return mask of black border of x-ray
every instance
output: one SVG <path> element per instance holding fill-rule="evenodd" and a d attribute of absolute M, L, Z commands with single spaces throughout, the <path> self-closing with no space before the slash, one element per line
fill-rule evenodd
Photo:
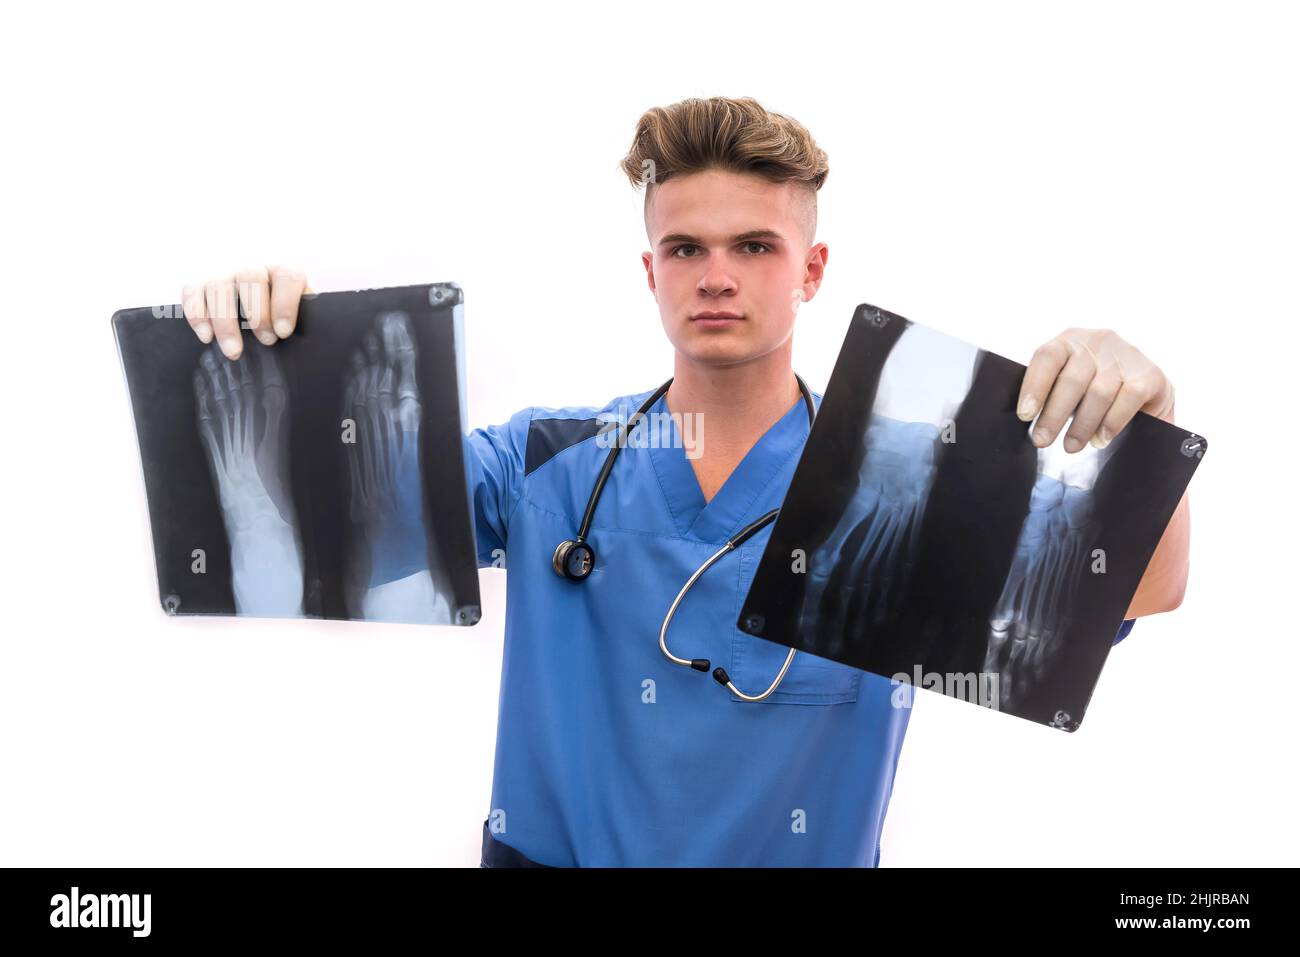
<path fill-rule="evenodd" d="M 938 593 L 940 608 L 914 609 L 914 632 L 892 636 L 880 653 L 897 659 L 888 665 L 853 654 L 832 654 L 815 641 L 804 640 L 799 624 L 806 575 L 792 574 L 791 555 L 800 547 L 810 557 L 830 533 L 854 494 L 865 450 L 863 440 L 885 363 L 893 347 L 913 321 L 868 303 L 856 308 L 817 415 L 740 612 L 736 627 L 743 633 L 888 677 L 914 669 L 969 673 L 982 671 L 987 622 L 981 605 L 1004 577 L 1007 567 L 986 561 L 991 542 L 941 534 L 961 520 L 950 504 L 959 498 L 973 504 L 1006 497 L 1006 474 L 965 470 L 961 489 L 948 488 L 948 509 L 926 507 L 923 556 L 918 565 L 918 577 L 959 566 L 964 574 L 947 577 Z M 1114 441 L 1116 450 L 1093 490 L 1107 502 L 1105 529 L 1098 535 L 1114 545 L 1107 549 L 1107 576 L 1092 576 L 1096 602 L 1084 642 L 1072 641 L 1070 686 L 1072 730 L 1081 722 L 1106 658 L 1147 565 L 1208 445 L 1203 437 L 1140 411 Z M 1036 472 L 1037 451 L 1015 410 L 1026 366 L 980 349 L 971 389 L 957 417 L 955 448 L 995 448 L 1024 485 L 1015 492 L 1027 501 Z M 1022 512 L 1002 524 L 1002 555 L 1015 546 Z M 1053 708 L 1007 712 L 1050 725 Z M 927 651 L 941 648 L 950 667 L 930 668 L 924 658 Z M 937 637 L 954 629 L 969 629 L 970 637 L 958 645 Z M 936 490 L 947 474 L 941 461 L 937 463 Z"/>
<path fill-rule="evenodd" d="M 462 289 L 454 282 L 303 295 L 295 334 L 274 346 L 289 388 L 291 486 L 304 550 L 304 618 L 358 620 L 347 614 L 342 583 L 343 528 L 338 512 L 345 460 L 339 452 L 344 364 L 381 312 L 399 310 L 411 316 L 418 354 L 417 371 L 421 392 L 421 456 L 430 569 L 450 593 L 451 624 L 473 626 L 481 618 L 475 535 L 464 446 Z M 192 376 L 204 347 L 189 327 L 180 304 L 120 309 L 110 319 L 128 389 L 146 491 L 161 605 L 168 615 L 236 616 L 231 579 L 230 552 L 217 495 L 196 428 Z M 204 547 L 208 569 L 203 576 L 187 574 L 191 548 Z M 244 349 L 265 348 L 244 329 Z"/>

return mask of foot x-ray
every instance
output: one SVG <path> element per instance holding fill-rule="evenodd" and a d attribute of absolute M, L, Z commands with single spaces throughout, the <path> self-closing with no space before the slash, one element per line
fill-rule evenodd
<path fill-rule="evenodd" d="M 738 627 L 750 635 L 1064 730 L 1077 730 L 1110 648 L 1143 573 L 1208 444 L 1204 438 L 1140 412 L 1106 448 L 1064 452 L 1065 427 L 1051 446 L 1038 450 L 1014 410 L 1026 367 L 876 307 L 858 307 L 781 510 L 740 614 Z"/>
<path fill-rule="evenodd" d="M 317 617 L 413 623 L 473 625 L 479 618 L 478 578 L 464 453 L 463 297 L 459 287 L 451 283 L 304 296 L 295 335 L 268 349 L 246 332 L 240 360 L 228 361 L 215 343 L 201 345 L 176 305 L 116 312 L 113 325 L 130 393 L 149 505 L 162 607 L 170 614 Z"/>

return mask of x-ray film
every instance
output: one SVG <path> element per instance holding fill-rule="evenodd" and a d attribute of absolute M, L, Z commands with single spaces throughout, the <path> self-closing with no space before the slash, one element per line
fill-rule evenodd
<path fill-rule="evenodd" d="M 1207 447 L 1206 439 L 1141 412 L 1104 448 L 1065 453 L 1062 429 L 1052 446 L 1038 450 L 1015 410 L 1026 367 L 876 307 L 864 304 L 856 310 L 815 422 L 739 616 L 741 632 L 894 679 L 901 689 L 897 701 L 910 703 L 910 687 L 922 687 L 1071 732 L 1079 727 L 1108 653 L 1145 569 Z"/>
<path fill-rule="evenodd" d="M 464 449 L 463 294 L 455 283 L 304 295 L 295 334 L 269 348 L 257 342 L 243 321 L 244 351 L 239 361 L 226 360 L 216 344 L 202 345 L 177 305 L 121 310 L 111 318 L 132 405 L 148 500 L 161 603 L 167 614 L 302 617 L 471 625 L 480 619 L 477 565 Z"/>

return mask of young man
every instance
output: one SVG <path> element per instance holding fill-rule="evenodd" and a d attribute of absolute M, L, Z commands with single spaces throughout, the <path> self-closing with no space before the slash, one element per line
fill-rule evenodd
<path fill-rule="evenodd" d="M 796 306 L 815 297 L 829 257 L 826 243 L 815 243 L 816 193 L 827 177 L 827 157 L 801 125 L 748 99 L 711 98 L 652 109 L 643 116 L 622 167 L 634 185 L 646 185 L 645 222 L 651 248 L 642 255 L 648 284 L 676 353 L 671 387 L 648 407 L 708 424 L 699 456 L 677 443 L 635 442 L 622 449 L 603 489 L 587 538 L 596 552 L 585 580 L 569 580 L 553 563 L 558 544 L 575 538 L 611 442 L 600 426 L 637 410 L 656 390 L 618 397 L 600 407 L 530 408 L 468 437 L 480 567 L 505 562 L 509 569 L 500 715 L 492 800 L 483 835 L 483 866 L 720 865 L 878 865 L 882 825 L 910 712 L 892 705 L 890 680 L 807 654 L 797 654 L 775 693 L 747 701 L 699 672 L 670 662 L 660 647 L 661 623 L 685 582 L 738 530 L 781 504 L 809 430 L 807 410 L 790 361 Z M 1020 416 L 1029 423 L 1040 410 L 1035 444 L 1050 445 L 1073 414 L 1065 449 L 1109 441 L 1139 409 L 1173 421 L 1173 387 L 1156 366 L 1111 331 L 1069 329 L 1037 350 L 1022 387 Z M 734 625 L 770 527 L 703 574 L 676 610 L 667 644 L 678 654 L 722 666 L 740 691 L 758 697 L 780 670 L 788 649 L 741 633 Z M 306 278 L 290 268 L 269 267 L 185 288 L 185 314 L 205 343 L 215 335 L 231 359 L 241 350 L 234 300 L 239 290 L 255 336 L 270 345 L 292 333 Z M 1188 508 L 1183 499 L 1126 615 L 1129 619 L 1177 608 L 1187 575 Z"/>

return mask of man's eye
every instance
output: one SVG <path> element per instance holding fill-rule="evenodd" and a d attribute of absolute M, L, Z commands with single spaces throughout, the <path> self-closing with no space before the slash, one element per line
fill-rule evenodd
<path fill-rule="evenodd" d="M 770 247 L 763 243 L 756 241 L 749 241 L 743 245 L 747 250 L 756 255 L 761 253 L 770 252 Z M 674 248 L 671 255 L 681 258 L 694 258 L 694 256 L 677 256 L 684 249 L 688 249 L 695 250 L 699 248 L 693 244 L 685 244 Z M 752 247 L 757 247 L 757 251 L 753 251 Z"/>

